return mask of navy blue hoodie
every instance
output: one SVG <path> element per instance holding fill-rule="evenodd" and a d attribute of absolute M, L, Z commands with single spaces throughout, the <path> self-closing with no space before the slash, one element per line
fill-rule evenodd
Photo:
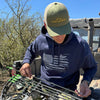
<path fill-rule="evenodd" d="M 76 88 L 77 83 L 78 85 L 80 73 L 79 72 L 79 71 L 81 67 L 84 71 L 84 73 L 83 80 L 87 80 L 87 81 L 91 82 L 92 79 L 95 74 L 97 69 L 97 65 L 94 59 L 92 54 L 91 53 L 90 49 L 86 41 L 81 38 L 82 37 L 75 35 L 72 31 L 69 36 L 68 39 L 65 40 L 64 43 L 60 44 L 56 43 L 49 35 L 43 27 L 42 30 L 41 34 L 31 43 L 27 50 L 24 58 L 23 63 L 28 63 L 30 64 L 38 54 L 39 56 L 40 54 L 42 62 L 41 63 L 41 79 L 43 79 L 52 82 L 61 86 L 69 88 L 73 90 L 77 89 Z"/>

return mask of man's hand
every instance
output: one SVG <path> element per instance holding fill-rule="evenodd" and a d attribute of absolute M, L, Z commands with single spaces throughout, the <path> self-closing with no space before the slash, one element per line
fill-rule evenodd
<path fill-rule="evenodd" d="M 27 63 L 23 64 L 24 65 L 20 68 L 20 72 L 22 76 L 25 76 L 31 78 L 32 74 L 31 73 L 30 65 Z"/>
<path fill-rule="evenodd" d="M 91 95 L 91 91 L 88 85 L 88 82 L 84 80 L 80 85 L 80 92 L 77 91 L 79 90 L 75 90 L 76 94 L 81 97 L 84 98 L 89 97 L 87 96 Z"/>

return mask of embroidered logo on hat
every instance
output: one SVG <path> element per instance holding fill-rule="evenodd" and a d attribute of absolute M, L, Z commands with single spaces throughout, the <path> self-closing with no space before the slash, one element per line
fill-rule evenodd
<path fill-rule="evenodd" d="M 55 18 L 57 19 L 50 22 L 55 23 L 57 23 L 55 24 L 63 22 L 67 19 L 63 18 L 65 19 L 61 18 Z"/>

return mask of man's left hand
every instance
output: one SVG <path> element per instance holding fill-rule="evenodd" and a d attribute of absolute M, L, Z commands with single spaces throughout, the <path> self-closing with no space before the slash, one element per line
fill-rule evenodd
<path fill-rule="evenodd" d="M 91 96 L 91 91 L 88 85 L 88 82 L 84 80 L 80 85 L 80 92 L 77 91 L 79 90 L 75 90 L 75 93 L 79 96 L 83 98 L 85 98 L 89 96 L 90 94 Z"/>

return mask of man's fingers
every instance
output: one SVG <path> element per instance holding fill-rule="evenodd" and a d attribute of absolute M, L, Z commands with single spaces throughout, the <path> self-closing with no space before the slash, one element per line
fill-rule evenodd
<path fill-rule="evenodd" d="M 20 72 L 22 76 L 26 76 L 27 78 L 27 75 L 24 69 L 20 70 Z"/>
<path fill-rule="evenodd" d="M 78 94 L 79 94 L 78 90 L 75 90 L 75 93 Z"/>
<path fill-rule="evenodd" d="M 30 77 L 30 79 L 32 74 L 31 73 L 30 67 L 22 67 L 20 70 L 21 75 L 23 76 Z"/>
<path fill-rule="evenodd" d="M 31 78 L 32 75 L 31 72 L 30 68 L 26 68 L 26 71 L 25 69 L 27 76 L 27 77 Z"/>
<path fill-rule="evenodd" d="M 78 90 L 75 90 L 75 92 L 78 96 L 82 97 L 82 95 L 79 91 L 78 93 Z"/>
<path fill-rule="evenodd" d="M 91 90 L 87 90 L 84 95 L 82 92 L 78 92 L 78 90 L 75 90 L 75 93 L 80 97 L 85 98 L 89 96 L 90 94 L 91 96 Z"/>
<path fill-rule="evenodd" d="M 91 95 L 91 90 L 90 89 L 86 91 L 84 95 L 81 96 L 85 97 L 89 97 L 87 96 Z"/>

